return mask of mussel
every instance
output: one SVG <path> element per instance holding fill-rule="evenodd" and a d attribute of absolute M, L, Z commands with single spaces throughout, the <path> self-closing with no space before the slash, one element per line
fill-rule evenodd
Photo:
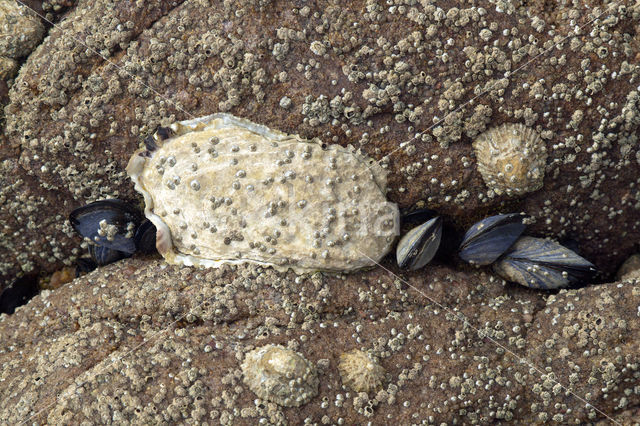
<path fill-rule="evenodd" d="M 39 293 L 38 277 L 34 274 L 30 274 L 16 279 L 0 293 L 0 313 L 13 314 L 16 308 L 25 304 L 32 298 Z"/>
<path fill-rule="evenodd" d="M 134 236 L 135 245 L 138 253 L 149 254 L 156 252 L 156 227 L 149 219 L 145 219 L 142 223 L 137 229 Z"/>
<path fill-rule="evenodd" d="M 396 251 L 396 255 L 398 266 L 403 269 L 414 270 L 418 269 L 427 264 L 434 256 L 439 248 L 442 232 L 442 219 L 438 216 L 429 220 L 423 224 L 410 230 L 407 234 L 402 237 L 398 244 Z"/>
<path fill-rule="evenodd" d="M 91 203 L 73 210 L 69 215 L 69 219 L 74 229 L 81 235 L 98 245 L 129 254 L 133 254 L 136 248 L 133 237 L 136 229 L 142 219 L 139 212 L 124 201 L 116 199 L 109 199 Z"/>
<path fill-rule="evenodd" d="M 523 221 L 525 215 L 518 213 L 513 213 L 509 214 L 502 214 L 491 216 L 480 221 L 475 224 L 467 231 L 459 248 L 459 257 L 472 264 L 479 265 L 487 265 L 492 263 L 514 244 L 526 227 Z"/>
<path fill-rule="evenodd" d="M 131 254 L 104 246 L 98 245 L 89 245 L 88 250 L 91 257 L 97 266 L 103 266 L 131 256 Z"/>
<path fill-rule="evenodd" d="M 98 266 L 93 258 L 82 257 L 76 260 L 76 277 L 80 276 L 95 270 Z"/>
<path fill-rule="evenodd" d="M 585 259 L 563 246 L 555 242 L 543 239 L 530 237 L 521 237 L 513 245 L 494 265 L 494 270 L 505 279 L 529 287 L 539 289 L 554 289 L 568 287 L 580 281 L 589 279 L 596 271 L 595 266 Z"/>

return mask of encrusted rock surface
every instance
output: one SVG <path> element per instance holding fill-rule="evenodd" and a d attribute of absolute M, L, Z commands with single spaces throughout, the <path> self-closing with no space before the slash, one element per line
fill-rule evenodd
<path fill-rule="evenodd" d="M 619 282 L 547 295 L 501 281 L 481 271 L 464 272 L 437 265 L 405 277 L 414 289 L 381 268 L 347 276 L 281 274 L 269 268 L 243 266 L 204 270 L 166 265 L 160 258 L 132 258 L 99 269 L 53 292 L 44 292 L 11 316 L 0 316 L 0 419 L 8 423 L 80 423 L 84 420 L 141 424 L 171 422 L 222 424 L 257 424 L 262 417 L 274 424 L 302 424 L 306 418 L 317 424 L 396 424 L 445 423 L 487 424 L 499 420 L 531 424 L 549 422 L 566 424 L 627 419 L 640 405 L 640 327 L 638 319 L 640 281 Z M 282 345 L 302 355 L 318 370 L 319 394 L 299 408 L 287 408 L 259 399 L 243 382 L 241 366 L 247 352 L 269 344 Z M 352 349 L 368 351 L 387 372 L 381 389 L 368 395 L 344 389 L 339 369 L 340 355 Z"/>
<path fill-rule="evenodd" d="M 640 210 L 638 128 L 640 124 L 639 2 L 577 1 L 562 7 L 552 2 L 471 0 L 463 5 L 450 1 L 352 1 L 321 1 L 316 4 L 248 0 L 215 2 L 205 0 L 124 2 L 49 0 L 45 7 L 67 12 L 23 66 L 10 90 L 4 146 L 0 150 L 0 221 L 4 226 L 0 243 L 0 279 L 6 281 L 22 271 L 56 269 L 79 254 L 79 242 L 64 219 L 72 208 L 107 196 L 139 201 L 123 169 L 142 138 L 160 125 L 224 110 L 304 138 L 318 137 L 328 143 L 352 144 L 389 167 L 390 199 L 402 206 L 427 206 L 443 213 L 462 230 L 482 217 L 500 211 L 526 211 L 536 221 L 529 231 L 535 235 L 574 239 L 580 246 L 581 254 L 609 275 L 633 252 L 640 236 Z M 471 141 L 485 129 L 505 123 L 520 123 L 537 131 L 546 145 L 548 156 L 543 188 L 524 197 L 492 196 L 477 169 Z"/>
<path fill-rule="evenodd" d="M 18 59 L 25 56 L 30 53 L 37 44 L 41 41 L 45 30 L 38 17 L 29 7 L 14 0 L 7 0 L 0 3 L 0 57 Z"/>

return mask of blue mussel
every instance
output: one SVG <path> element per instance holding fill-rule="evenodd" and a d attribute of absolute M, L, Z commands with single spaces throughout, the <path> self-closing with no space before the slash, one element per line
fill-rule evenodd
<path fill-rule="evenodd" d="M 88 272 L 98 266 L 102 266 L 130 256 L 136 252 L 147 254 L 155 252 L 155 226 L 148 220 L 141 221 L 142 216 L 139 211 L 124 201 L 117 199 L 108 199 L 90 203 L 72 211 L 69 216 L 70 223 L 74 229 L 89 242 L 89 252 L 90 258 L 82 258 L 78 260 L 77 271 Z"/>
<path fill-rule="evenodd" d="M 458 254 L 461 259 L 473 265 L 493 265 L 493 270 L 506 280 L 532 288 L 549 290 L 567 287 L 578 284 L 591 278 L 597 272 L 594 265 L 571 250 L 555 242 L 545 239 L 521 236 L 526 227 L 524 220 L 526 216 L 520 213 L 492 215 L 471 226 L 465 234 L 458 249 Z M 399 242 L 396 252 L 398 265 L 404 269 L 415 270 L 425 265 L 432 259 L 439 248 L 442 232 L 442 220 L 436 217 L 409 231 Z"/>

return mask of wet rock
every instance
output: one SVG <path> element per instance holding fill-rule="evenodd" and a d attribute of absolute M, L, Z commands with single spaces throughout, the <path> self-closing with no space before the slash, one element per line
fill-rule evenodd
<path fill-rule="evenodd" d="M 410 286 L 381 269 L 339 277 L 321 274 L 303 276 L 250 266 L 203 270 L 132 258 L 98 269 L 53 292 L 45 290 L 11 316 L 0 316 L 0 417 L 8 422 L 71 423 L 117 419 L 125 423 L 185 422 L 227 424 L 257 424 L 262 418 L 273 424 L 310 422 L 335 424 L 448 422 L 462 423 L 508 421 L 531 424 L 555 420 L 562 424 L 586 423 L 626 416 L 640 406 L 637 386 L 640 328 L 637 319 L 638 282 L 620 282 L 544 295 L 476 270 L 463 272 L 436 265 L 405 276 Z M 287 408 L 259 398 L 243 381 L 242 366 L 248 352 L 269 345 L 280 345 L 302 355 L 317 370 L 318 394 L 300 407 Z M 343 353 L 355 348 L 371 355 L 386 372 L 380 388 L 365 394 L 345 390 L 340 368 Z M 392 258 L 384 266 L 394 269 Z"/>
<path fill-rule="evenodd" d="M 362 149 L 389 169 L 390 199 L 402 206 L 432 207 L 462 230 L 491 213 L 522 210 L 534 219 L 528 231 L 535 237 L 572 238 L 580 244 L 581 254 L 607 275 L 636 249 L 632 243 L 640 238 L 637 141 L 640 107 L 637 84 L 640 74 L 634 36 L 640 15 L 637 5 L 579 3 L 564 8 L 538 1 L 533 9 L 513 2 L 500 9 L 487 0 L 468 7 L 422 4 L 387 7 L 375 2 L 323 2 L 298 8 L 289 3 L 244 1 L 216 3 L 203 0 L 184 2 L 82 2 L 70 8 L 42 45 L 29 57 L 11 90 L 6 129 L 9 165 L 0 168 L 0 180 L 10 186 L 18 179 L 22 184 L 0 190 L 0 198 L 28 197 L 21 203 L 0 206 L 0 220 L 8 224 L 0 244 L 0 276 L 7 280 L 26 269 L 57 270 L 79 244 L 63 220 L 56 220 L 48 213 L 54 211 L 65 217 L 72 208 L 103 198 L 139 199 L 123 169 L 142 139 L 162 125 L 215 112 L 228 112 L 288 133 Z M 543 188 L 519 197 L 495 194 L 483 183 L 471 141 L 489 128 L 507 123 L 521 124 L 539 134 L 547 150 Z"/>

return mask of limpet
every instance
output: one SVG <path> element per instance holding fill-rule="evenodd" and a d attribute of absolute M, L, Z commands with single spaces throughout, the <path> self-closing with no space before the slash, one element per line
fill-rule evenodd
<path fill-rule="evenodd" d="M 358 349 L 354 349 L 340 355 L 340 362 L 338 367 L 343 384 L 350 389 L 359 392 L 363 392 L 367 393 L 379 389 L 382 385 L 386 371 L 373 359 L 366 353 Z"/>
<path fill-rule="evenodd" d="M 498 195 L 520 195 L 540 189 L 543 185 L 547 155 L 546 146 L 538 134 L 532 129 L 524 125 L 508 123 L 488 130 L 477 137 L 473 143 L 479 170 L 487 187 Z"/>
<path fill-rule="evenodd" d="M 245 383 L 258 397 L 286 407 L 297 407 L 304 404 L 317 395 L 319 382 L 315 366 L 298 353 L 279 345 L 268 344 L 248 352 L 241 366 Z"/>

